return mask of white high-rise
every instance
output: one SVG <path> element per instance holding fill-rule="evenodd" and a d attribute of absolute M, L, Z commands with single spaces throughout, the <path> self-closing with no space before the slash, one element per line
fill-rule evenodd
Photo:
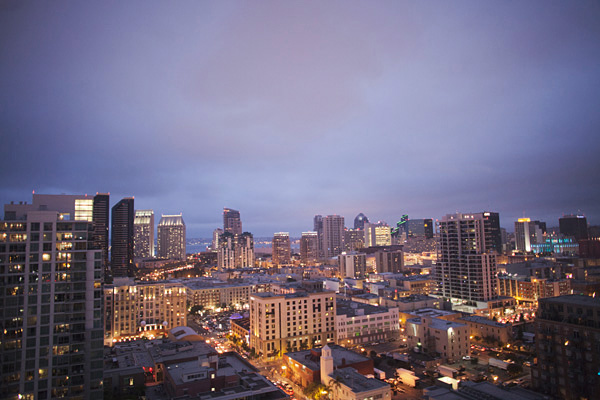
<path fill-rule="evenodd" d="M 161 258 L 180 260 L 186 260 L 186 228 L 181 214 L 177 215 L 162 215 L 162 216 L 157 228 L 157 234 L 158 238 L 157 243 L 157 256 Z"/>
<path fill-rule="evenodd" d="M 154 214 L 153 210 L 136 210 L 134 218 L 134 258 L 150 258 L 154 256 Z"/>

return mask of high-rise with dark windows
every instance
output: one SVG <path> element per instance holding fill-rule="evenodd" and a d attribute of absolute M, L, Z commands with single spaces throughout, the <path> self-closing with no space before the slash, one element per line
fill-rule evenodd
<path fill-rule="evenodd" d="M 93 200 L 93 212 L 94 234 L 94 242 L 97 247 L 102 250 L 102 262 L 103 272 L 107 270 L 109 259 L 109 208 L 110 210 L 109 201 L 110 194 L 105 194 L 97 193 Z"/>
<path fill-rule="evenodd" d="M 566 215 L 559 219 L 559 227 L 560 233 L 566 236 L 574 237 L 576 241 L 588 239 L 588 233 L 587 220 L 585 216 L 581 215 Z"/>
<path fill-rule="evenodd" d="M 224 231 L 236 235 L 242 234 L 242 224 L 239 211 L 227 208 L 224 208 L 223 213 L 223 221 Z"/>
<path fill-rule="evenodd" d="M 124 198 L 113 206 L 111 216 L 112 220 L 111 225 L 111 268 L 113 277 L 134 277 L 133 262 L 134 255 L 133 248 L 134 226 L 134 198 Z"/>

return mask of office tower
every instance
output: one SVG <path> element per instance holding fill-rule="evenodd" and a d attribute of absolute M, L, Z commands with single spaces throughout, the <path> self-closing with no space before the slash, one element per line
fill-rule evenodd
<path fill-rule="evenodd" d="M 531 221 L 530 218 L 519 218 L 517 222 L 515 222 L 515 243 L 517 251 L 528 252 L 532 252 L 532 245 L 544 243 L 543 231 L 542 230 L 539 221 Z"/>
<path fill-rule="evenodd" d="M 344 217 L 336 215 L 329 215 L 323 218 L 323 247 L 322 247 L 325 257 L 330 258 L 339 255 L 343 249 L 344 227 Z"/>
<path fill-rule="evenodd" d="M 151 258 L 154 256 L 154 214 L 153 210 L 136 210 L 134 220 L 134 258 L 138 259 Z"/>
<path fill-rule="evenodd" d="M 0 399 L 39 399 L 70 398 L 103 399 L 103 356 L 102 289 L 102 251 L 94 249 L 94 224 L 87 215 L 77 214 L 82 220 L 74 220 L 75 212 L 67 219 L 65 209 L 55 210 L 51 203 L 40 203 L 35 206 L 26 204 L 5 208 L 5 215 L 16 217 L 0 221 L 0 278 L 3 283 L 0 298 Z"/>
<path fill-rule="evenodd" d="M 223 213 L 223 219 L 224 231 L 236 235 L 242 234 L 242 224 L 239 211 L 227 208 L 224 208 Z"/>
<path fill-rule="evenodd" d="M 245 232 L 240 235 L 236 235 L 226 232 L 220 235 L 218 253 L 218 267 L 222 269 L 229 269 L 254 267 L 254 245 L 252 233 Z"/>
<path fill-rule="evenodd" d="M 360 229 L 345 229 L 344 234 L 344 251 L 348 252 L 351 251 L 358 251 L 364 247 L 364 241 L 365 237 L 364 235 L 364 231 Z"/>
<path fill-rule="evenodd" d="M 390 246 L 385 248 L 380 249 L 374 253 L 375 257 L 375 273 L 398 273 L 402 272 L 404 263 L 404 256 L 400 246 Z"/>
<path fill-rule="evenodd" d="M 415 237 L 431 239 L 434 235 L 433 228 L 433 219 L 413 219 L 407 221 L 406 226 L 407 224 L 408 237 Z"/>
<path fill-rule="evenodd" d="M 364 229 L 365 247 L 382 246 L 388 246 L 392 244 L 391 229 L 387 223 L 380 221 L 376 223 L 364 223 Z"/>
<path fill-rule="evenodd" d="M 569 400 L 584 399 L 600 399 L 600 379 L 598 374 L 600 364 L 600 299 L 596 297 L 577 295 L 562 296 L 540 299 L 535 321 L 536 332 L 535 341 L 537 363 L 531 367 L 532 388 L 549 394 L 556 398 Z"/>
<path fill-rule="evenodd" d="M 94 196 L 93 207 L 94 239 L 96 247 L 102 249 L 102 263 L 104 274 L 108 270 L 109 256 L 109 209 L 110 211 L 109 199 L 110 195 L 98 193 Z"/>
<path fill-rule="evenodd" d="M 186 260 L 186 227 L 181 214 L 177 215 L 162 215 L 157 228 L 157 256 L 161 258 L 177 260 Z"/>
<path fill-rule="evenodd" d="M 112 209 L 111 218 L 111 268 L 113 278 L 118 277 L 134 277 L 133 260 L 133 243 L 134 209 L 134 197 L 121 199 Z"/>
<path fill-rule="evenodd" d="M 272 245 L 272 258 L 273 264 L 277 266 L 282 265 L 291 264 L 291 246 L 289 234 L 288 232 L 280 232 L 274 234 Z"/>
<path fill-rule="evenodd" d="M 323 217 L 320 215 L 315 215 L 313 222 L 313 231 L 317 232 L 318 238 L 318 257 L 320 258 L 324 258 L 325 256 L 323 248 Z"/>
<path fill-rule="evenodd" d="M 220 237 L 224 232 L 222 229 L 218 228 L 213 231 L 212 239 L 211 250 L 212 251 L 217 251 L 219 247 L 219 243 Z"/>
<path fill-rule="evenodd" d="M 566 215 L 559 219 L 559 227 L 560 233 L 566 236 L 570 236 L 574 237 L 576 241 L 588 239 L 588 233 L 587 220 L 585 216 L 581 215 Z"/>
<path fill-rule="evenodd" d="M 368 218 L 362 213 L 360 213 L 355 217 L 354 222 L 354 229 L 357 230 L 363 230 L 364 228 L 364 224 L 369 222 Z"/>
<path fill-rule="evenodd" d="M 338 256 L 338 267 L 339 273 L 342 278 L 365 278 L 367 269 L 366 262 L 366 254 L 362 253 L 354 252 L 344 252 Z"/>
<path fill-rule="evenodd" d="M 438 295 L 455 303 L 463 303 L 470 306 L 477 306 L 477 302 L 486 302 L 496 297 L 496 271 L 497 273 L 495 250 L 490 252 L 486 247 L 485 226 L 485 218 L 484 213 L 467 214 L 447 214 L 439 223 L 438 261 L 435 270 L 435 276 L 438 283 Z"/>
<path fill-rule="evenodd" d="M 270 292 L 255 293 L 250 296 L 250 345 L 264 360 L 276 358 L 289 351 L 308 349 L 318 346 L 322 346 L 328 343 L 332 344 L 336 342 L 335 334 L 336 330 L 335 323 L 336 308 L 335 293 L 330 291 L 307 293 L 296 293 L 277 295 Z"/>
<path fill-rule="evenodd" d="M 300 243 L 300 255 L 302 264 L 312 264 L 316 263 L 319 258 L 318 251 L 318 233 L 313 231 L 307 232 L 302 232 Z"/>
<path fill-rule="evenodd" d="M 502 240 L 499 216 L 499 213 L 493 212 L 484 211 L 483 213 L 485 237 L 485 244 L 487 251 L 491 252 L 494 251 L 498 254 L 502 254 Z"/>

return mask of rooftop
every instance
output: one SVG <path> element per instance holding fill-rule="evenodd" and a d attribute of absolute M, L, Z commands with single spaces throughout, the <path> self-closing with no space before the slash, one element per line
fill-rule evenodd
<path fill-rule="evenodd" d="M 348 365 L 371 360 L 368 358 L 338 345 L 327 345 L 331 350 L 334 366 L 339 367 L 343 365 Z M 316 371 L 320 370 L 320 356 L 322 348 L 316 348 L 316 349 L 285 353 L 289 358 L 305 366 L 311 370 Z"/>
<path fill-rule="evenodd" d="M 539 301 L 544 303 L 563 304 L 568 304 L 585 306 L 592 307 L 600 307 L 600 298 L 593 297 L 584 295 L 566 295 L 562 296 L 540 299 Z"/>
<path fill-rule="evenodd" d="M 336 379 L 336 378 L 344 385 L 351 389 L 353 393 L 357 393 L 366 392 L 387 387 L 391 387 L 387 383 L 373 378 L 366 378 L 363 374 L 358 373 L 356 369 L 349 367 L 334 370 L 330 376 Z"/>

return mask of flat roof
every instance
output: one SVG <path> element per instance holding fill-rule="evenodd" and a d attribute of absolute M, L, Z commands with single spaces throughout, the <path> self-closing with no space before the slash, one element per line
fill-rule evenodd
<path fill-rule="evenodd" d="M 334 366 L 337 367 L 344 365 L 353 364 L 370 360 L 369 358 L 338 345 L 326 345 L 331 349 Z M 316 348 L 316 349 L 285 353 L 286 356 L 313 371 L 317 371 L 320 370 L 320 356 L 322 348 Z"/>
<path fill-rule="evenodd" d="M 358 393 L 370 391 L 387 387 L 389 389 L 390 387 L 388 383 L 372 378 L 368 378 L 361 374 L 356 371 L 356 369 L 349 367 L 334 370 L 330 377 L 337 378 L 341 381 L 341 384 L 350 388 L 353 393 Z"/>

